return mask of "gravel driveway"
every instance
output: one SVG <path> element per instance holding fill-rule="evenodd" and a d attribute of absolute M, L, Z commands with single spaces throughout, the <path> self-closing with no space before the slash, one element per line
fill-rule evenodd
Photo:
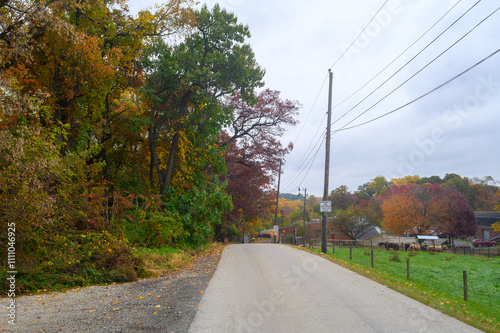
<path fill-rule="evenodd" d="M 207 254 L 197 259 L 182 270 L 167 276 L 140 280 L 133 283 L 119 284 L 104 286 L 96 286 L 71 290 L 67 292 L 18 297 L 16 301 L 18 308 L 17 318 L 15 327 L 7 323 L 8 317 L 5 309 L 8 299 L 4 298 L 0 300 L 2 307 L 2 319 L 0 325 L 0 332 L 70 332 L 74 333 L 89 332 L 187 332 L 192 321 L 205 289 L 215 269 L 220 256 L 220 249 L 212 253 Z"/>

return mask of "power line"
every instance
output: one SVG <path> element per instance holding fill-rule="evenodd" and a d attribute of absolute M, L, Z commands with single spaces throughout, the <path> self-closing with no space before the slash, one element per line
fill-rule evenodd
<path fill-rule="evenodd" d="M 463 0 L 459 0 L 443 15 L 428 29 L 417 39 L 388 64 L 380 71 L 362 86 L 350 95 L 340 102 L 333 107 L 334 109 L 341 105 L 352 97 L 364 88 L 376 78 L 397 60 L 412 47 L 419 41 L 431 30 L 459 4 Z M 334 124 L 345 116 L 348 112 L 345 113 L 345 114 L 336 120 L 333 124 Z"/>
<path fill-rule="evenodd" d="M 420 73 L 435 61 L 457 44 L 461 41 L 473 31 L 480 25 L 488 19 L 498 11 L 500 10 L 500 6 L 498 8 L 477 24 L 464 35 L 456 41 L 450 46 L 433 59 L 423 67 L 387 94 L 382 98 L 360 114 L 345 124 L 342 128 L 350 124 L 370 110 L 396 91 L 413 78 Z M 358 106 L 361 102 L 355 105 Z M 349 110 L 350 112 L 354 107 Z M 366 98 L 361 101 L 363 101 L 367 98 Z"/>
<path fill-rule="evenodd" d="M 328 77 L 328 75 L 326 75 L 321 86 L 319 91 L 313 104 L 299 132 L 293 142 L 295 143 L 297 141 L 301 134 L 312 112 L 315 107 L 321 93 L 323 89 L 325 83 Z"/>
<path fill-rule="evenodd" d="M 348 47 L 334 63 L 330 68 L 331 69 L 334 67 L 347 52 L 358 39 L 363 33 L 366 29 L 373 21 L 386 4 L 387 4 L 388 0 L 386 0 L 374 15 L 371 19 L 361 31 L 355 38 Z"/>
<path fill-rule="evenodd" d="M 305 155 L 299 162 L 298 166 L 285 183 L 284 189 L 289 188 L 305 170 L 309 164 L 309 167 L 300 184 L 301 185 L 308 173 L 322 145 L 320 145 L 308 163 L 308 161 L 314 149 L 322 139 L 322 138 L 314 144 L 313 149 L 309 149 L 313 143 L 326 116 L 326 113 L 320 125 L 320 126 L 316 132 L 307 149 L 306 149 L 309 153 Z M 382 72 L 386 69 L 410 48 L 414 45 L 445 17 L 448 13 L 456 7 L 462 0 L 459 0 L 436 22 L 415 41 L 402 52 L 390 63 L 374 77 L 350 96 L 335 106 L 336 107 L 343 103 L 372 81 Z M 461 18 L 476 5 L 482 0 L 480 0 L 430 43 L 426 47 L 426 48 L 436 40 L 457 22 Z M 351 47 L 357 39 L 373 20 L 387 2 L 387 0 L 379 10 L 352 43 L 349 47 Z M 323 82 L 314 104 L 309 113 L 307 119 L 308 119 L 318 99 L 326 81 L 327 75 L 323 81 Z M 337 122 L 353 109 L 354 107 L 336 120 L 333 124 Z M 295 140 L 296 141 L 300 135 L 304 127 L 304 125 Z M 409 62 L 398 70 L 399 73 Z M 383 86 L 390 78 L 382 84 Z M 364 99 L 356 105 L 359 105 Z M 324 130 L 322 134 L 326 134 Z M 337 61 L 332 67 L 339 61 Z M 419 54 L 424 51 L 422 50 Z M 369 97 L 368 95 L 365 99 Z"/>
<path fill-rule="evenodd" d="M 429 95 L 450 83 L 481 64 L 497 54 L 500 53 L 500 49 L 498 49 L 491 54 L 467 69 L 448 80 L 431 90 L 424 94 L 401 106 L 380 116 L 376 117 L 372 119 L 356 125 L 348 127 L 345 127 L 349 124 L 347 124 L 332 133 L 334 134 L 338 132 L 353 129 L 361 126 L 375 121 L 398 111 Z"/>
<path fill-rule="evenodd" d="M 309 165 L 309 167 L 306 172 L 304 176 L 299 184 L 299 186 L 303 186 L 302 185 L 305 179 L 309 173 L 310 170 L 319 152 L 323 145 L 323 143 L 322 141 L 320 145 L 317 149 Z"/>
<path fill-rule="evenodd" d="M 304 171 L 307 167 L 309 165 L 315 160 L 317 153 L 322 145 L 326 133 L 326 129 L 324 129 L 321 135 L 316 142 L 310 150 L 309 148 L 314 140 L 314 138 L 308 148 L 308 153 L 302 159 L 297 167 L 294 172 L 285 183 L 284 187 L 285 189 L 291 186 Z M 320 144 L 316 152 L 312 158 L 310 158 L 318 144 Z"/>
<path fill-rule="evenodd" d="M 468 13 L 477 5 L 483 0 L 479 0 L 457 19 L 452 23 L 442 32 L 429 43 L 420 51 L 408 61 L 394 73 L 371 92 L 360 101 L 352 107 L 340 117 L 333 122 L 333 124 L 337 123 L 341 119 L 353 110 L 383 86 L 390 80 L 407 66 L 422 53 L 438 39 L 452 27 Z M 437 57 L 435 58 L 423 68 L 412 76 L 402 84 L 375 104 L 367 110 L 349 122 L 348 124 L 358 118 L 391 94 L 396 90 L 415 76 L 428 66 L 438 58 L 461 40 L 473 30 L 477 27 L 477 25 L 465 35 L 446 50 Z M 478 25 L 491 16 L 494 12 L 485 19 L 478 24 Z"/>

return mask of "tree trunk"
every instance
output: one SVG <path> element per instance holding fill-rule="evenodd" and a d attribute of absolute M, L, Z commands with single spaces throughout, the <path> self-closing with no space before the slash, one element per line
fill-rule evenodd
<path fill-rule="evenodd" d="M 176 154 L 179 142 L 180 136 L 180 132 L 182 129 L 182 123 L 178 120 L 182 119 L 187 112 L 188 108 L 188 102 L 192 92 L 189 89 L 184 95 L 181 102 L 179 116 L 174 129 L 175 131 L 172 140 L 169 155 L 166 173 L 163 183 L 160 183 L 160 194 L 163 195 L 169 187 L 171 182 Z"/>
<path fill-rule="evenodd" d="M 180 132 L 176 130 L 176 131 L 173 137 L 170 150 L 169 155 L 166 173 L 163 184 L 161 186 L 160 194 L 163 195 L 170 185 L 174 164 L 177 149 L 179 141 L 180 136 Z"/>
<path fill-rule="evenodd" d="M 158 180 L 161 185 L 162 183 L 162 175 L 159 166 L 158 158 L 156 148 L 154 132 L 153 125 L 149 125 L 148 128 L 150 151 L 150 183 L 153 188 L 154 188 L 154 182 L 153 169 L 156 168 L 158 176 Z"/>

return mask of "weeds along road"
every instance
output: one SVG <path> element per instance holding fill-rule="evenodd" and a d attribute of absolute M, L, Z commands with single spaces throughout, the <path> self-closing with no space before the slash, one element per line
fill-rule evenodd
<path fill-rule="evenodd" d="M 217 268 L 204 294 L 194 320 L 190 327 L 189 333 L 230 332 L 392 332 L 481 332 L 476 329 L 392 290 L 313 254 L 284 245 L 262 244 L 228 245 L 223 252 Z"/>

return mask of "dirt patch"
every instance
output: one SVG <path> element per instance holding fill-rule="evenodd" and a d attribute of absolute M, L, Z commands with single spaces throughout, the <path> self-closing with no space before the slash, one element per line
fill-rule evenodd
<path fill-rule="evenodd" d="M 73 289 L 67 292 L 20 297 L 16 299 L 17 309 L 16 327 L 7 323 L 8 319 L 5 309 L 8 299 L 1 299 L 3 317 L 0 326 L 0 332 L 147 332 L 187 332 L 206 288 L 215 269 L 223 246 L 217 246 L 208 253 L 198 257 L 183 269 L 167 276 L 139 280 L 133 283 L 120 284 Z"/>

